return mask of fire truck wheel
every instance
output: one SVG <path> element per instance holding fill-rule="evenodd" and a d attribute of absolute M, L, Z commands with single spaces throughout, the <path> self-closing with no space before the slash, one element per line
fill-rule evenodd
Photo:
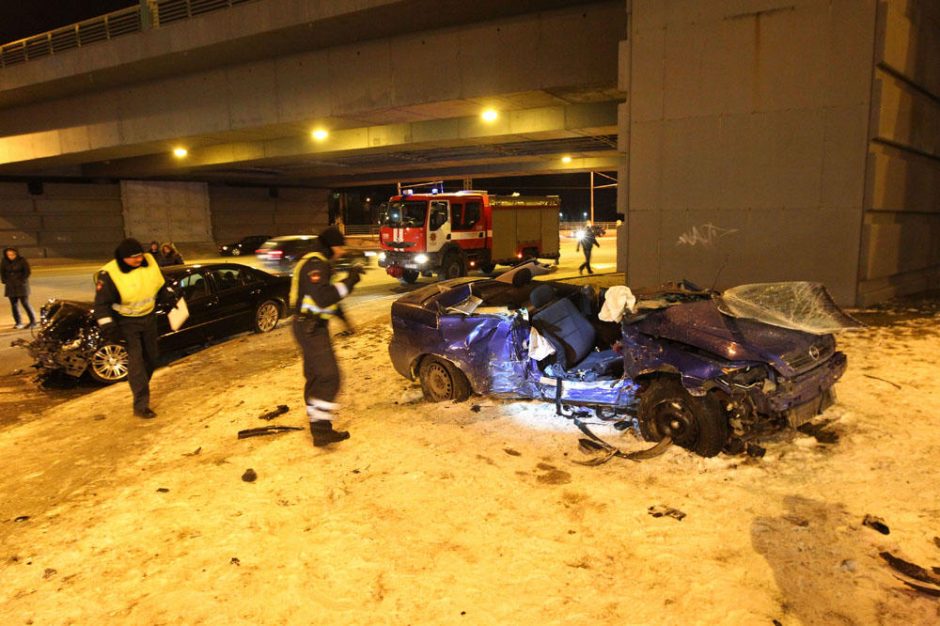
<path fill-rule="evenodd" d="M 480 265 L 481 272 L 485 274 L 489 274 L 493 272 L 496 266 L 494 263 L 485 263 Z"/>
<path fill-rule="evenodd" d="M 401 281 L 408 284 L 414 284 L 417 280 L 419 276 L 419 272 L 415 270 L 405 270 L 401 277 Z"/>
<path fill-rule="evenodd" d="M 446 256 L 443 261 L 441 266 L 440 277 L 441 280 L 446 280 L 460 277 L 465 275 L 464 265 L 460 257 L 456 254 L 451 253 Z"/>

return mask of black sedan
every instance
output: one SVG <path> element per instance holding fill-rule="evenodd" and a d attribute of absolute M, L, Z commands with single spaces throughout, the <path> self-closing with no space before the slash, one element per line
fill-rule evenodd
<path fill-rule="evenodd" d="M 220 245 L 218 247 L 219 254 L 223 256 L 240 256 L 244 254 L 254 254 L 256 250 L 262 246 L 271 237 L 268 235 L 252 235 L 243 238 L 236 242 Z"/>
<path fill-rule="evenodd" d="M 215 263 L 211 264 L 178 266 L 164 269 L 164 274 L 172 282 L 175 292 L 185 297 L 190 316 L 176 332 L 171 329 L 167 320 L 167 305 L 158 305 L 157 313 L 160 353 L 169 353 L 204 344 L 210 340 L 250 330 L 261 333 L 272 331 L 286 312 L 290 286 L 290 278 L 273 276 L 265 272 L 236 263 Z M 42 307 L 40 326 L 32 341 L 19 340 L 36 361 L 35 367 L 46 372 L 59 371 L 77 378 L 87 372 L 94 380 L 103 383 L 115 383 L 127 377 L 127 353 L 122 341 L 110 341 L 101 335 L 92 316 L 93 303 L 64 300 L 51 300 Z"/>

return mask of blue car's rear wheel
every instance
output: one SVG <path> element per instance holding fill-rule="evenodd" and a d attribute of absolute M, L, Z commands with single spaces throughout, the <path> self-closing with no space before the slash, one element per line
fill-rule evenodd
<path fill-rule="evenodd" d="M 452 401 L 463 401 L 470 397 L 471 391 L 470 384 L 466 377 L 458 368 L 448 361 L 432 356 L 427 356 L 422 360 L 418 373 L 425 399 L 433 402 Z"/>
<path fill-rule="evenodd" d="M 638 416 L 641 433 L 647 441 L 659 441 L 669 435 L 675 443 L 704 457 L 715 456 L 721 451 L 729 437 L 728 421 L 717 398 L 712 393 L 699 397 L 691 395 L 676 378 L 664 377 L 653 380 L 641 395 Z"/>

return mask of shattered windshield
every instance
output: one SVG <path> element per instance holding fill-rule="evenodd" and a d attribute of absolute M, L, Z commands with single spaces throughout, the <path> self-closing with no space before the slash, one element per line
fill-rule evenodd
<path fill-rule="evenodd" d="M 809 282 L 780 282 L 742 285 L 728 289 L 718 298 L 719 310 L 723 313 L 734 317 L 755 319 L 768 324 L 815 334 L 826 334 L 862 326 L 859 322 L 841 310 L 822 284 Z"/>
<path fill-rule="evenodd" d="M 383 220 L 383 225 L 399 228 L 404 227 L 415 227 L 424 225 L 427 211 L 427 201 L 408 200 L 406 201 L 394 201 L 389 203 L 387 211 Z"/>

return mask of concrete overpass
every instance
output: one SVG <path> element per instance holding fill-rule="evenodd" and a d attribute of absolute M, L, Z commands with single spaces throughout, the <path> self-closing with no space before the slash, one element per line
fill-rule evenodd
<path fill-rule="evenodd" d="M 625 95 L 617 89 L 618 47 L 627 30 L 623 3 L 546 0 L 525 3 L 373 0 L 366 2 L 316 2 L 268 0 L 252 2 L 4 68 L 0 77 L 0 175 L 60 176 L 228 181 L 332 187 L 343 184 L 399 180 L 415 176 L 533 173 L 617 166 L 617 104 Z M 498 119 L 487 123 L 479 117 L 485 107 L 499 111 Z M 187 159 L 174 159 L 171 149 L 181 145 L 189 150 Z M 324 128 L 330 135 L 318 143 L 309 133 Z M 566 153 L 577 160 L 565 165 L 559 159 Z"/>
<path fill-rule="evenodd" d="M 82 29 L 30 39 L 0 53 L 0 236 L 36 256 L 97 255 L 123 234 L 198 242 L 253 231 L 310 231 L 325 223 L 328 190 L 340 186 L 424 178 L 456 178 L 609 169 L 619 170 L 618 208 L 626 214 L 618 263 L 633 285 L 686 277 L 717 286 L 749 281 L 814 280 L 826 283 L 842 303 L 864 303 L 940 285 L 940 17 L 936 3 L 923 0 L 724 0 L 709 3 L 680 0 L 477 2 L 414 0 L 304 1 L 296 0 L 155 0 L 143 19 L 118 15 L 102 26 L 90 26 L 87 47 Z M 480 119 L 484 107 L 499 111 L 495 122 Z M 177 146 L 189 150 L 185 159 L 171 156 Z M 329 132 L 320 142 L 310 136 L 318 128 Z"/>

